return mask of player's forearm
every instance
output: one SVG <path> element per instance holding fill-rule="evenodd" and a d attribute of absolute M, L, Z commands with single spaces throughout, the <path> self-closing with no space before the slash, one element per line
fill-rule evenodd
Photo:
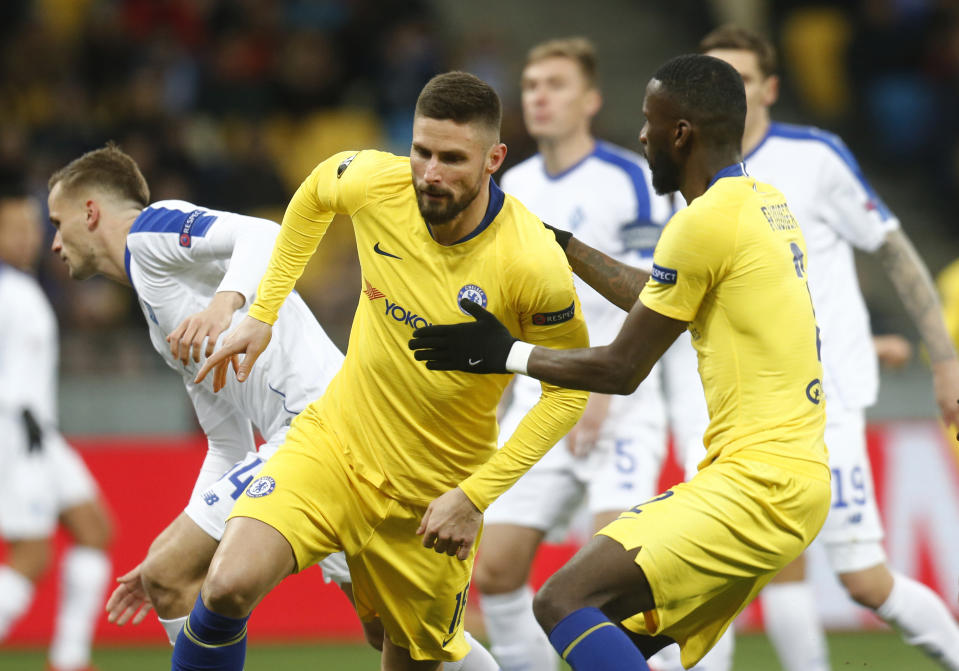
<path fill-rule="evenodd" d="M 576 424 L 585 409 L 589 395 L 583 392 L 567 389 L 551 388 L 544 392 L 539 401 L 527 414 L 507 441 L 482 467 L 458 485 L 481 512 L 494 500 L 511 486 Z"/>
<path fill-rule="evenodd" d="M 647 366 L 643 360 L 619 358 L 611 346 L 600 347 L 559 350 L 542 347 L 534 347 L 527 363 L 526 374 L 537 379 L 562 387 L 608 394 L 631 394 L 648 374 L 652 363 Z"/>
<path fill-rule="evenodd" d="M 257 299 L 250 311 L 251 316 L 266 323 L 273 323 L 281 305 L 296 283 L 328 228 L 333 216 L 333 212 L 311 212 L 307 215 L 301 214 L 302 206 L 298 204 L 299 190 L 286 212 L 280 232 L 277 237 L 270 261 L 257 291 Z"/>
<path fill-rule="evenodd" d="M 591 247 L 572 237 L 566 249 L 567 258 L 575 274 L 608 300 L 625 311 L 631 309 L 644 285 L 649 278 L 649 274 L 637 268 L 626 265 Z"/>
<path fill-rule="evenodd" d="M 228 253 L 222 257 L 228 261 L 227 269 L 218 287 L 217 292 L 233 291 L 242 295 L 245 303 L 251 300 L 256 292 L 259 283 L 266 271 L 270 258 L 270 251 L 275 245 L 277 230 L 275 226 L 255 219 L 237 218 L 227 228 L 229 237 L 222 242 L 228 249 Z"/>
<path fill-rule="evenodd" d="M 903 231 L 895 230 L 888 234 L 884 243 L 879 250 L 879 257 L 887 273 L 894 285 L 928 350 L 932 364 L 956 358 L 956 353 L 942 318 L 941 308 L 935 286 L 929 272 L 912 244 Z"/>

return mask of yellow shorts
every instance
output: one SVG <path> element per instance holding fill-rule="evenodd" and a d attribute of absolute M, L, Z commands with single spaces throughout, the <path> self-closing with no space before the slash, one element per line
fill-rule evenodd
<path fill-rule="evenodd" d="M 408 649 L 414 659 L 457 661 L 467 654 L 470 648 L 463 635 L 463 617 L 478 537 L 468 560 L 462 561 L 422 546 L 422 537 L 415 534 L 426 508 L 391 499 L 354 473 L 337 438 L 308 410 L 295 419 L 281 448 L 273 455 L 234 506 L 231 517 L 251 517 L 274 527 L 291 543 L 299 571 L 335 552 L 345 551 L 352 579 L 357 612 L 364 621 L 379 616 L 392 643 Z"/>
<path fill-rule="evenodd" d="M 691 668 L 707 653 L 734 619 L 770 579 L 804 550 L 822 527 L 829 509 L 831 496 L 828 470 L 803 461 L 804 472 L 788 471 L 790 459 L 774 466 L 769 455 L 741 452 L 711 463 L 688 482 L 679 484 L 662 495 L 621 514 L 619 518 L 598 532 L 619 542 L 627 551 L 641 546 L 635 560 L 648 578 L 656 608 L 623 621 L 623 625 L 638 634 L 666 635 L 680 644 L 683 667 Z"/>

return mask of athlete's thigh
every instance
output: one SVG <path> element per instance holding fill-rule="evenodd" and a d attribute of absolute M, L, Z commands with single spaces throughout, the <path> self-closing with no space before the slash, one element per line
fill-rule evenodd
<path fill-rule="evenodd" d="M 331 554 L 362 542 L 368 536 L 370 512 L 361 506 L 340 445 L 335 436 L 321 425 L 309 409 L 294 420 L 283 445 L 267 462 L 235 503 L 229 519 L 248 517 L 265 523 L 281 534 L 293 549 L 299 570 L 305 569 Z"/>
<path fill-rule="evenodd" d="M 205 576 L 218 545 L 218 539 L 214 539 L 191 518 L 182 513 L 155 538 L 149 549 L 146 561 L 146 572 L 168 585 L 172 582 L 187 584 L 201 580 Z"/>
<path fill-rule="evenodd" d="M 829 545 L 840 544 L 877 543 L 884 537 L 878 510 L 865 437 L 865 421 L 863 412 L 846 410 L 835 404 L 827 412 L 827 421 L 825 437 L 832 474 L 832 498 L 830 511 L 819 537 L 820 542 Z"/>
<path fill-rule="evenodd" d="M 368 620 L 378 614 L 390 641 L 408 650 L 414 659 L 432 659 L 450 661 L 460 659 L 468 653 L 470 647 L 463 635 L 463 620 L 476 544 L 467 560 L 460 560 L 425 547 L 416 532 L 426 507 L 408 505 L 387 499 L 383 519 L 366 545 L 356 552 L 347 552 L 357 611 L 361 619 Z M 369 487 L 363 498 L 383 497 Z"/>
<path fill-rule="evenodd" d="M 485 524 L 482 538 L 480 544 L 473 576 L 475 585 L 484 593 L 491 594 L 503 593 L 517 589 L 528 581 L 531 566 L 537 550 L 545 535 L 543 531 L 531 527 L 509 524 Z"/>

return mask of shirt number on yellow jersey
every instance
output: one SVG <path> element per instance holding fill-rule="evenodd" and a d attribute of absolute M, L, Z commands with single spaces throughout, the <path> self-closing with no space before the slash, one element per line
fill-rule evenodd
<path fill-rule="evenodd" d="M 796 242 L 790 242 L 790 249 L 792 253 L 794 266 L 797 276 L 804 281 L 810 298 L 810 302 L 815 320 L 815 307 L 814 307 L 805 274 L 804 257 L 803 251 Z M 821 333 L 820 328 L 817 323 L 816 328 L 816 339 L 817 357 L 821 362 Z"/>

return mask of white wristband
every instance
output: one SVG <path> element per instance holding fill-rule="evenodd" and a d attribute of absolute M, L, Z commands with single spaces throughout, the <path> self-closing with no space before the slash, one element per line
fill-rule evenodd
<path fill-rule="evenodd" d="M 535 346 L 526 342 L 517 340 L 512 345 L 505 364 L 506 369 L 510 372 L 526 375 L 528 362 L 530 356 Z"/>

